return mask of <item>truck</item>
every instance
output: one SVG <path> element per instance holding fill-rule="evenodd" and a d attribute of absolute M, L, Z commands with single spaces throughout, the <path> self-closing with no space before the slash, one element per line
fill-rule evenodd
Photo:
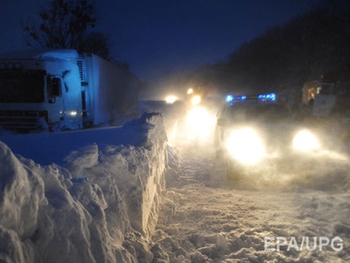
<path fill-rule="evenodd" d="M 107 124 L 117 125 L 124 121 L 137 115 L 137 92 L 138 80 L 136 76 L 123 68 L 109 62 L 94 54 L 80 54 L 75 50 L 24 50 L 9 52 L 0 56 L 0 127 L 5 129 L 28 132 L 42 130 L 55 131 L 80 129 Z"/>
<path fill-rule="evenodd" d="M 339 136 L 342 137 L 350 138 L 349 125 L 350 127 L 350 78 L 349 71 L 336 71 L 332 72 L 329 72 L 321 76 L 320 79 L 315 80 L 304 83 L 302 91 L 302 103 L 310 108 L 310 114 L 312 118 L 315 118 L 323 123 L 333 127 L 337 126 L 340 132 Z"/>
<path fill-rule="evenodd" d="M 326 117 L 330 115 L 331 111 L 335 105 L 335 96 L 333 96 L 333 91 L 336 83 L 329 82 L 331 83 L 326 83 L 321 80 L 315 80 L 304 83 L 303 88 L 302 104 L 309 106 L 310 112 L 312 116 Z"/>

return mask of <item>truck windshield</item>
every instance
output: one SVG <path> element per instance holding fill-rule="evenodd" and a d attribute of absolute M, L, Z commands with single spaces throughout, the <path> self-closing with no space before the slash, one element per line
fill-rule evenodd
<path fill-rule="evenodd" d="M 7 70 L 3 71 L 0 71 L 0 103 L 40 103 L 44 101 L 44 88 L 45 84 L 44 81 L 45 71 L 40 70 L 22 71 L 14 71 Z"/>

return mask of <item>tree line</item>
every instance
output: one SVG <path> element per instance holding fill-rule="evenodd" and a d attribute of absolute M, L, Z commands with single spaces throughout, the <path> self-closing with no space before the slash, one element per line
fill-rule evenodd
<path fill-rule="evenodd" d="M 97 20 L 95 12 L 96 8 L 93 0 L 78 0 L 74 1 L 66 0 L 52 0 L 46 6 L 42 6 L 38 11 L 38 16 L 30 18 L 22 22 L 22 28 L 25 33 L 27 45 L 34 48 L 53 49 L 75 49 L 80 53 L 93 53 L 98 55 L 121 66 L 128 68 L 127 64 L 115 60 L 112 55 L 110 49 L 110 43 L 109 36 L 103 33 L 94 30 Z"/>
<path fill-rule="evenodd" d="M 304 82 L 320 78 L 326 72 L 350 70 L 350 1 L 333 1 L 321 6 L 316 7 L 309 11 L 294 18 L 282 25 L 271 28 L 261 35 L 242 45 L 228 56 L 226 60 L 204 66 L 198 69 L 194 75 L 199 85 L 205 85 L 236 93 L 260 90 L 262 91 L 300 88 Z"/>

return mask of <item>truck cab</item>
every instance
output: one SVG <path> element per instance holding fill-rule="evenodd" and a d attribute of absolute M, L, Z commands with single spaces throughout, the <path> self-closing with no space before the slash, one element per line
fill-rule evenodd
<path fill-rule="evenodd" d="M 109 125 L 119 125 L 123 122 L 137 116 L 138 112 L 137 96 L 138 78 L 130 72 L 91 53 L 78 54 L 76 50 L 27 50 L 10 52 L 0 57 L 0 127 L 7 129 L 26 132 L 31 131 L 45 130 L 54 131 L 79 129 L 92 126 Z"/>
<path fill-rule="evenodd" d="M 350 101 L 350 82 L 349 75 L 345 72 L 333 72 L 323 75 L 321 79 L 308 82 L 305 83 L 303 87 L 303 104 L 311 106 L 311 115 L 315 117 L 320 117 L 327 118 L 333 115 L 345 115 L 350 109 L 349 105 Z"/>
<path fill-rule="evenodd" d="M 40 130 L 53 130 L 65 128 L 73 128 L 71 129 L 82 127 L 82 121 L 81 87 L 77 62 L 78 54 L 72 50 L 67 50 L 60 52 L 37 52 L 29 51 L 12 54 L 7 54 L 0 59 L 0 126 L 6 129 L 21 131 Z"/>

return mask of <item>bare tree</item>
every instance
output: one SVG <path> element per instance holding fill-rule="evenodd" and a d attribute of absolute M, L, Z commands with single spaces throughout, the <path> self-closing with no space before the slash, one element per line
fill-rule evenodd
<path fill-rule="evenodd" d="M 80 52 L 84 52 L 93 53 L 98 55 L 108 60 L 113 61 L 113 59 L 110 55 L 109 46 L 110 45 L 109 38 L 107 35 L 99 32 L 90 32 L 90 33 L 82 35 L 77 42 L 78 42 L 76 47 L 73 47 L 76 49 Z"/>
<path fill-rule="evenodd" d="M 33 47 L 50 48 L 76 49 L 80 52 L 93 52 L 105 58 L 109 58 L 108 36 L 103 35 L 102 33 L 92 32 L 92 30 L 95 26 L 96 22 L 94 4 L 87 0 L 77 0 L 73 1 L 67 0 L 53 0 L 49 3 L 48 8 L 44 8 L 38 12 L 40 20 L 27 20 L 23 25 L 23 29 L 29 37 L 28 45 Z"/>

